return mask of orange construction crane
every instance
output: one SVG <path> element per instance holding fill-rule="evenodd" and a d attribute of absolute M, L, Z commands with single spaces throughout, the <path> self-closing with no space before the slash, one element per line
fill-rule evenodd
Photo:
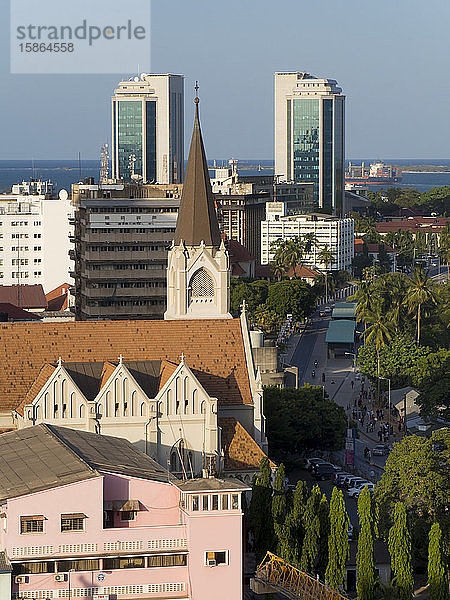
<path fill-rule="evenodd" d="M 256 571 L 252 586 L 253 591 L 257 593 L 267 593 L 271 591 L 276 591 L 293 600 L 297 600 L 301 598 L 303 600 L 349 600 L 346 596 L 317 579 L 301 571 L 270 552 L 267 553 L 265 557 L 258 567 Z"/>

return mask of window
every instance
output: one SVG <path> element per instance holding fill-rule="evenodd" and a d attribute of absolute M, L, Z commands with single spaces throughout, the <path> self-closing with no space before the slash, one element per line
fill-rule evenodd
<path fill-rule="evenodd" d="M 232 494 L 232 507 L 231 505 L 232 510 L 238 510 L 239 508 L 239 495 L 237 494 Z"/>
<path fill-rule="evenodd" d="M 55 572 L 55 562 L 31 562 L 27 563 L 19 563 L 13 564 L 13 575 L 28 574 L 53 573 Z"/>
<path fill-rule="evenodd" d="M 124 558 L 103 558 L 103 569 L 115 569 L 138 568 L 145 568 L 145 557 L 126 557 Z"/>
<path fill-rule="evenodd" d="M 153 555 L 147 557 L 148 565 L 149 568 L 156 567 L 185 566 L 187 563 L 187 556 L 184 554 L 174 554 L 170 555 Z"/>
<path fill-rule="evenodd" d="M 208 497 L 207 495 L 203 495 L 202 498 L 202 510 L 207 511 L 208 509 Z"/>
<path fill-rule="evenodd" d="M 222 564 L 228 564 L 228 551 L 210 551 L 205 553 L 205 566 L 214 566 Z"/>
<path fill-rule="evenodd" d="M 218 510 L 219 506 L 219 497 L 217 494 L 213 494 L 212 497 L 212 510 Z"/>
<path fill-rule="evenodd" d="M 74 514 L 65 514 L 61 515 L 61 532 L 68 531 L 80 531 L 84 530 L 84 520 L 87 516 L 79 512 Z"/>
<path fill-rule="evenodd" d="M 120 513 L 120 517 L 121 521 L 131 521 L 135 520 L 136 516 L 136 512 L 134 511 L 121 511 Z"/>
<path fill-rule="evenodd" d="M 20 517 L 20 534 L 35 533 L 42 533 L 44 530 L 44 516 L 38 515 L 33 516 L 26 516 Z"/>
<path fill-rule="evenodd" d="M 57 566 L 57 572 L 67 572 L 71 570 L 78 571 L 91 571 L 100 569 L 100 563 L 99 559 L 80 559 L 82 560 L 64 561 L 58 561 Z"/>
<path fill-rule="evenodd" d="M 228 506 L 229 504 L 228 499 L 228 495 L 227 494 L 223 494 L 222 497 L 222 510 L 228 510 Z"/>
<path fill-rule="evenodd" d="M 194 495 L 193 497 L 192 495 L 192 511 L 198 511 L 199 509 L 199 497 L 198 495 Z"/>

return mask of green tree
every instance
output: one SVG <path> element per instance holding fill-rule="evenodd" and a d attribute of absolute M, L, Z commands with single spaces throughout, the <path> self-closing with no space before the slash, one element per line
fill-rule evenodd
<path fill-rule="evenodd" d="M 411 527 L 412 542 L 415 556 L 425 558 L 426 554 L 425 540 L 431 523 L 435 521 L 439 522 L 443 531 L 447 537 L 446 544 L 450 543 L 450 515 L 448 511 L 448 490 L 450 486 L 450 476 L 448 468 L 450 461 L 450 428 L 443 428 L 432 433 L 430 438 L 413 435 L 408 435 L 400 442 L 394 445 L 393 451 L 389 454 L 382 478 L 375 488 L 374 497 L 380 507 L 380 527 L 382 535 L 386 535 L 391 525 L 396 503 L 402 500 L 406 509 Z"/>
<path fill-rule="evenodd" d="M 303 523 L 305 532 L 300 563 L 300 569 L 308 573 L 314 574 L 317 562 L 318 556 L 320 536 L 320 529 L 319 508 L 321 500 L 321 492 L 319 486 L 315 485 L 312 489 L 311 494 L 307 502 L 303 517 Z"/>
<path fill-rule="evenodd" d="M 372 318 L 373 314 L 380 302 L 380 298 L 369 282 L 361 282 L 353 295 L 348 298 L 348 300 L 357 302 L 356 311 L 356 318 L 357 322 L 364 321 L 364 331 L 366 331 L 368 319 Z"/>
<path fill-rule="evenodd" d="M 284 554 L 282 556 L 288 563 L 298 567 L 300 565 L 304 534 L 303 518 L 307 499 L 307 489 L 304 481 L 298 481 L 294 493 L 292 506 L 287 516 L 285 524 L 285 532 L 284 539 L 286 543 L 283 549 Z"/>
<path fill-rule="evenodd" d="M 323 494 L 319 505 L 318 514 L 320 526 L 320 533 L 318 549 L 318 555 L 317 568 L 319 576 L 323 581 L 328 561 L 328 542 L 330 531 L 329 505 L 325 494 Z"/>
<path fill-rule="evenodd" d="M 328 267 L 335 262 L 335 255 L 333 251 L 329 247 L 326 243 L 319 252 L 317 256 L 317 260 L 324 265 L 325 281 L 325 300 L 328 301 Z"/>
<path fill-rule="evenodd" d="M 277 554 L 283 558 L 286 553 L 285 549 L 286 545 L 285 536 L 287 532 L 285 531 L 286 507 L 286 485 L 285 481 L 286 477 L 284 464 L 282 462 L 277 470 L 273 487 L 272 510 L 272 517 L 274 526 L 274 530 L 277 540 Z"/>
<path fill-rule="evenodd" d="M 239 314 L 244 300 L 246 304 L 246 309 L 251 319 L 258 307 L 266 301 L 268 292 L 268 282 L 257 281 L 249 283 L 245 282 L 240 282 L 234 285 L 230 291 L 230 295 L 231 311 L 235 314 Z"/>
<path fill-rule="evenodd" d="M 386 250 L 385 244 L 381 243 L 379 244 L 378 259 L 378 264 L 382 273 L 386 273 L 390 272 L 391 268 L 391 260 Z"/>
<path fill-rule="evenodd" d="M 344 448 L 347 420 L 344 409 L 323 395 L 323 388 L 318 386 L 312 386 L 308 384 L 299 389 L 287 388 L 279 388 L 275 386 L 265 387 L 263 399 L 266 422 L 266 432 L 271 452 L 284 451 L 288 449 L 293 453 L 300 453 L 308 449 L 319 449 L 329 450 Z"/>
<path fill-rule="evenodd" d="M 370 325 L 365 333 L 365 343 L 374 344 L 377 356 L 377 395 L 378 401 L 380 394 L 379 386 L 380 380 L 379 381 L 380 374 L 380 351 L 392 338 L 393 327 L 383 314 L 380 306 L 378 305 L 371 315 L 366 316 Z"/>
<path fill-rule="evenodd" d="M 405 505 L 401 502 L 397 502 L 395 508 L 393 519 L 393 524 L 389 531 L 388 542 L 391 561 L 391 565 L 394 577 L 392 583 L 399 600 L 411 600 L 413 592 L 413 573 L 411 563 L 411 540 L 409 531 L 407 525 L 407 519 Z"/>
<path fill-rule="evenodd" d="M 291 238 L 282 240 L 281 239 L 274 241 L 271 245 L 271 250 L 274 251 L 272 262 L 274 264 L 281 264 L 286 270 L 290 268 L 293 269 L 294 276 L 295 278 L 295 267 L 302 264 L 304 249 L 304 243 L 300 235 Z"/>
<path fill-rule="evenodd" d="M 411 278 L 407 297 L 405 301 L 411 313 L 417 311 L 417 344 L 420 344 L 420 336 L 421 316 L 422 306 L 426 303 L 437 303 L 436 297 L 433 288 L 434 285 L 429 273 L 418 267 L 414 272 Z"/>
<path fill-rule="evenodd" d="M 310 315 L 315 308 L 316 298 L 311 286 L 300 280 L 286 280 L 274 283 L 269 286 L 267 299 L 265 306 L 269 311 L 278 315 L 281 320 L 285 319 L 287 314 L 292 314 L 294 321 L 299 321 Z"/>
<path fill-rule="evenodd" d="M 272 493 L 271 470 L 268 458 L 263 458 L 260 467 L 260 476 L 254 476 L 252 488 L 252 495 L 249 510 L 249 514 L 250 528 L 253 534 L 254 542 L 254 551 L 257 563 L 261 561 L 267 551 L 272 549 L 274 540 L 274 528 L 272 516 Z"/>
<path fill-rule="evenodd" d="M 428 557 L 428 581 L 430 600 L 448 600 L 448 575 L 446 572 L 444 555 L 442 547 L 442 533 L 439 524 L 436 522 L 431 525 L 429 534 Z"/>
<path fill-rule="evenodd" d="M 330 523 L 330 535 L 328 541 L 328 563 L 325 575 L 325 579 L 332 588 L 339 589 L 344 583 L 345 573 L 345 569 L 349 548 L 348 539 L 349 519 L 346 510 L 342 491 L 334 486 L 330 503 L 330 511 L 329 515 Z"/>
<path fill-rule="evenodd" d="M 373 542 L 374 519 L 370 493 L 366 486 L 360 494 L 358 500 L 358 512 L 360 527 L 360 532 L 358 537 L 357 558 L 357 580 L 356 584 L 358 600 L 373 600 L 375 593 L 375 572 Z"/>
<path fill-rule="evenodd" d="M 369 255 L 367 246 L 364 242 L 362 249 L 362 251 L 357 253 L 354 257 L 352 263 L 353 272 L 356 278 L 361 279 L 365 268 L 372 266 L 373 260 L 371 256 Z"/>

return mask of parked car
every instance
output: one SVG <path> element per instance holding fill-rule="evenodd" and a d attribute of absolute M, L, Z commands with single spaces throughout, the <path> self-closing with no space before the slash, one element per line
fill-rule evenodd
<path fill-rule="evenodd" d="M 381 455 L 386 455 L 389 453 L 389 449 L 388 446 L 380 444 L 378 445 L 377 445 L 373 448 L 372 453 L 374 455 L 383 456 Z"/>
<path fill-rule="evenodd" d="M 350 478 L 346 484 L 346 487 L 348 490 L 352 488 L 358 487 L 358 486 L 363 484 L 364 483 L 368 483 L 365 479 L 358 477 L 352 477 L 354 478 Z"/>
<path fill-rule="evenodd" d="M 341 487 L 343 486 L 344 478 L 352 476 L 348 473 L 343 471 L 342 472 L 336 473 L 335 476 L 335 482 L 337 486 Z"/>
<path fill-rule="evenodd" d="M 361 485 L 350 488 L 348 491 L 349 496 L 354 498 L 358 498 L 362 490 L 366 487 L 368 488 L 370 493 L 373 493 L 374 489 L 374 484 L 369 482 L 366 482 Z"/>
<path fill-rule="evenodd" d="M 335 472 L 332 464 L 328 463 L 319 463 L 314 466 L 312 472 L 313 476 L 318 479 L 322 480 L 329 479 L 333 479 L 334 474 Z"/>
<path fill-rule="evenodd" d="M 350 482 L 354 479 L 360 479 L 360 478 L 354 475 L 350 474 L 343 478 L 341 486 L 345 488 L 349 487 Z"/>
<path fill-rule="evenodd" d="M 325 459 L 324 459 L 317 457 L 314 457 L 306 459 L 306 468 L 310 471 L 312 470 L 314 465 L 320 463 L 326 463 Z"/>

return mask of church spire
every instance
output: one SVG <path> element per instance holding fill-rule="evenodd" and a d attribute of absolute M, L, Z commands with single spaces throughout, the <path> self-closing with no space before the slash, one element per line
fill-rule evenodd
<path fill-rule="evenodd" d="M 199 102 L 198 93 L 198 84 L 196 81 L 196 95 L 194 100 L 195 106 L 195 118 L 181 201 L 173 244 L 178 245 L 182 242 L 188 246 L 199 246 L 203 240 L 206 246 L 219 247 L 221 241 L 214 200 L 211 187 L 208 168 L 200 126 L 198 106 Z"/>

